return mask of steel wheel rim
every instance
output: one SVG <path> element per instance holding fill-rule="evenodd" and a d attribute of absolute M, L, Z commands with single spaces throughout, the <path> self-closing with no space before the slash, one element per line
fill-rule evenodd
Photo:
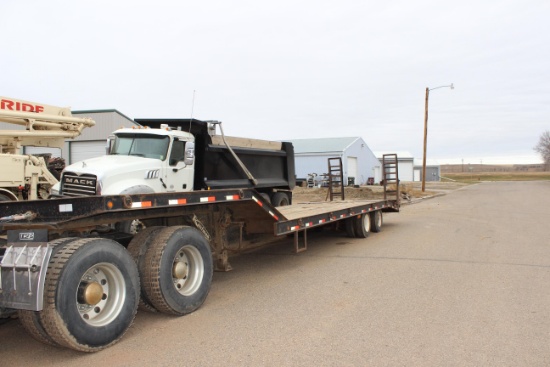
<path fill-rule="evenodd" d="M 77 308 L 82 320 L 88 324 L 94 326 L 103 326 L 108 324 L 115 320 L 120 313 L 125 303 L 125 282 L 124 277 L 120 270 L 112 264 L 108 263 L 99 263 L 89 268 L 83 275 L 80 280 L 76 298 Z M 97 303 L 93 304 L 86 301 L 87 297 L 84 293 L 88 288 L 98 289 L 96 285 L 100 285 L 102 292 L 101 298 Z"/>
<path fill-rule="evenodd" d="M 363 215 L 363 221 L 362 221 L 365 232 L 370 232 L 370 216 L 368 215 Z"/>
<path fill-rule="evenodd" d="M 199 251 L 196 247 L 189 245 L 185 245 L 177 251 L 173 261 L 172 280 L 175 288 L 177 292 L 184 296 L 189 296 L 195 293 L 201 285 L 204 273 L 204 263 L 201 255 Z"/>
<path fill-rule="evenodd" d="M 378 228 L 380 228 L 382 225 L 382 214 L 380 213 L 378 213 L 377 218 L 377 223 L 376 223 Z"/>

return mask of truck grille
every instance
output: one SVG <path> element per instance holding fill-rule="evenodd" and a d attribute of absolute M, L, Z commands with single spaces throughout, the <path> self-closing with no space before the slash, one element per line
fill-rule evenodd
<path fill-rule="evenodd" d="M 96 188 L 97 178 L 95 175 L 87 174 L 78 175 L 72 172 L 64 172 L 61 181 L 61 194 L 64 196 L 91 196 L 96 195 Z"/>

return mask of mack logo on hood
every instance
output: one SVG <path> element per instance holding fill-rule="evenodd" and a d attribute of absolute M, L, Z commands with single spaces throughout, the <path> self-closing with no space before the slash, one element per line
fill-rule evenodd
<path fill-rule="evenodd" d="M 66 183 L 77 184 L 89 186 L 95 186 L 95 184 L 94 180 L 92 180 L 84 178 L 73 178 L 67 177 L 65 180 Z"/>

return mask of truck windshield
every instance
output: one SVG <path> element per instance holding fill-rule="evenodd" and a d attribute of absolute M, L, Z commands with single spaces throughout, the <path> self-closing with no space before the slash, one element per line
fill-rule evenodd
<path fill-rule="evenodd" d="M 142 134 L 117 134 L 114 142 L 109 153 L 112 155 L 130 155 L 163 160 L 166 159 L 169 143 L 169 137 L 165 136 Z"/>

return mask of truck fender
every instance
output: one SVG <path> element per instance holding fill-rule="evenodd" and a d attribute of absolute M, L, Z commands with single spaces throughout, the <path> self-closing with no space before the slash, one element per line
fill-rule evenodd
<path fill-rule="evenodd" d="M 125 189 L 120 192 L 120 195 L 126 195 L 145 194 L 151 194 L 156 192 L 150 187 L 146 185 L 137 185 L 135 186 L 129 187 Z"/>
<path fill-rule="evenodd" d="M 115 227 L 117 231 L 134 235 L 146 227 L 144 225 L 140 220 L 136 219 L 134 220 L 129 220 L 121 222 L 116 223 Z M 120 192 L 120 195 L 126 195 L 149 194 L 154 193 L 154 191 L 151 187 L 144 185 L 138 185 L 129 187 Z"/>
<path fill-rule="evenodd" d="M 120 181 L 102 188 L 101 193 L 102 196 L 115 195 L 126 195 L 145 194 L 149 194 L 157 192 L 154 188 L 149 185 L 144 184 L 142 180 L 127 180 L 123 181 Z"/>
<path fill-rule="evenodd" d="M 4 189 L 0 189 L 0 202 L 3 201 L 18 201 L 18 200 L 17 196 L 10 191 L 11 190 Z"/>

